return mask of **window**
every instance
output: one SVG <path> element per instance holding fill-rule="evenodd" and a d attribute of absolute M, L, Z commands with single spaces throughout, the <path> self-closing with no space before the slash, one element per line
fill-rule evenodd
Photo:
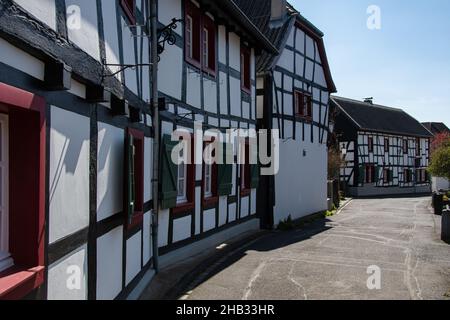
<path fill-rule="evenodd" d="M 428 174 L 426 170 L 426 169 L 416 169 L 416 183 L 423 183 L 428 182 Z"/>
<path fill-rule="evenodd" d="M 251 62 L 250 55 L 250 51 L 248 47 L 242 46 L 241 49 L 241 86 L 242 90 L 248 93 L 252 92 L 251 91 L 251 68 L 250 66 Z"/>
<path fill-rule="evenodd" d="M 305 118 L 307 119 L 311 119 L 312 117 L 312 99 L 311 95 L 303 92 L 297 91 L 294 92 L 294 97 L 295 113 L 297 117 Z"/>
<path fill-rule="evenodd" d="M 373 141 L 373 137 L 368 137 L 368 152 L 371 153 L 372 153 L 374 149 L 373 146 L 374 148 Z"/>
<path fill-rule="evenodd" d="M 4 239 L 2 246 L 2 269 L 14 262 L 14 267 L 2 270 L 0 277 L 0 300 L 16 300 L 24 297 L 43 283 L 45 276 L 45 256 L 44 252 L 46 235 L 45 228 L 45 192 L 40 192 L 46 189 L 46 117 L 46 100 L 29 92 L 0 83 L 0 110 L 6 114 L 2 116 L 1 140 L 2 145 L 8 135 L 7 148 L 1 147 L 2 176 L 1 180 L 2 196 L 7 190 L 9 197 L 1 199 L 2 221 L 7 211 L 7 227 L 3 224 L 0 238 L 8 233 L 9 242 L 6 246 Z M 8 174 L 10 179 L 6 179 L 2 174 Z M 9 203 L 4 202 L 8 199 Z"/>
<path fill-rule="evenodd" d="M 215 147 L 210 144 L 214 142 L 213 140 L 210 142 L 206 142 L 204 145 L 204 157 L 202 182 L 203 186 L 203 199 L 204 205 L 210 205 L 215 204 L 218 200 L 218 189 L 217 182 L 218 164 L 212 161 L 216 156 L 216 150 L 210 149 Z"/>
<path fill-rule="evenodd" d="M 404 183 L 408 183 L 412 182 L 412 177 L 411 170 L 408 169 L 404 169 Z"/>
<path fill-rule="evenodd" d="M 404 154 L 408 154 L 409 145 L 408 143 L 408 139 L 404 139 L 403 142 L 403 152 Z"/>
<path fill-rule="evenodd" d="M 0 272 L 12 266 L 13 262 L 9 252 L 9 211 L 8 207 L 9 191 L 9 150 L 8 145 L 9 139 L 8 116 L 4 114 L 0 114 Z"/>
<path fill-rule="evenodd" d="M 392 171 L 389 169 L 383 169 L 383 182 L 386 184 L 392 181 Z"/>
<path fill-rule="evenodd" d="M 126 160 L 125 160 L 127 171 L 126 209 L 127 215 L 127 227 L 130 228 L 134 227 L 142 222 L 144 210 L 144 132 L 137 130 L 128 128 L 127 143 Z"/>
<path fill-rule="evenodd" d="M 205 14 L 202 14 L 199 8 L 189 0 L 186 1 L 185 16 L 185 57 L 187 62 L 196 67 L 213 76 L 216 76 L 216 27 L 214 22 L 210 17 Z"/>
<path fill-rule="evenodd" d="M 389 138 L 385 138 L 384 141 L 384 150 L 385 152 L 389 152 L 390 145 Z"/>
<path fill-rule="evenodd" d="M 416 155 L 417 157 L 421 156 L 421 151 L 420 138 L 416 138 Z"/>
<path fill-rule="evenodd" d="M 121 0 L 121 6 L 131 25 L 134 25 L 136 22 L 135 10 L 136 6 L 135 4 L 135 0 Z"/>
<path fill-rule="evenodd" d="M 375 181 L 375 166 L 373 165 L 366 165 L 365 176 L 365 182 L 368 183 L 374 183 Z"/>
<path fill-rule="evenodd" d="M 187 165 L 188 164 L 182 163 L 178 165 L 178 170 L 177 191 L 177 203 L 179 204 L 186 203 L 187 201 Z M 182 154 L 181 157 L 183 156 Z"/>

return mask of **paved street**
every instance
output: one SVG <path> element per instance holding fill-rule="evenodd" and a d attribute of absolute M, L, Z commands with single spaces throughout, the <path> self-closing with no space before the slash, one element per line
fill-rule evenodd
<path fill-rule="evenodd" d="M 181 299 L 440 299 L 448 299 L 444 295 L 450 291 L 450 246 L 440 241 L 440 217 L 432 215 L 430 209 L 430 198 L 408 198 L 404 199 L 388 199 L 354 200 L 338 215 L 330 218 L 326 221 L 318 221 L 297 231 L 271 234 L 238 251 L 224 259 L 195 282 L 192 289 Z M 381 290 L 371 290 L 367 289 L 367 268 L 373 265 L 381 267 Z"/>

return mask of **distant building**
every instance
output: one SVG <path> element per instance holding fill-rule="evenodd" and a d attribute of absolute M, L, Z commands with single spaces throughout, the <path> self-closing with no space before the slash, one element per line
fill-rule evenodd
<path fill-rule="evenodd" d="M 421 124 L 426 127 L 434 136 L 438 134 L 443 133 L 445 132 L 450 134 L 450 130 L 444 123 L 440 122 L 426 122 Z"/>
<path fill-rule="evenodd" d="M 332 107 L 336 109 L 335 131 L 341 150 L 345 158 L 345 164 L 341 171 L 341 181 L 345 184 L 350 196 L 374 196 L 385 195 L 430 193 L 430 179 L 426 170 L 429 163 L 429 147 L 432 134 L 427 130 L 415 119 L 402 110 L 373 104 L 372 99 L 367 99 L 363 102 L 339 97 L 331 97 Z"/>

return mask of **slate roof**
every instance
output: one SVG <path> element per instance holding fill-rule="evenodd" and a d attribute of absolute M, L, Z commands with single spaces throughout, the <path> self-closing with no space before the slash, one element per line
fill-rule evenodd
<path fill-rule="evenodd" d="M 432 137 L 432 135 L 421 123 L 401 109 L 394 108 L 383 106 L 341 97 L 331 96 L 331 103 L 351 121 L 360 130 L 378 132 L 399 135 L 403 135 L 423 137 Z"/>
<path fill-rule="evenodd" d="M 279 28 L 270 28 L 269 24 L 271 12 L 271 0 L 233 0 L 236 4 L 249 18 L 253 23 L 269 40 L 279 50 L 283 48 L 289 35 L 289 31 L 294 23 L 295 21 L 295 15 L 293 15 Z M 265 52 L 257 59 L 256 66 L 257 73 L 270 69 L 276 56 Z M 292 14 L 297 13 L 293 7 L 289 5 L 289 10 Z"/>
<path fill-rule="evenodd" d="M 446 132 L 450 134 L 450 130 L 444 123 L 440 122 L 425 122 L 427 123 L 422 123 L 429 131 L 435 135 Z"/>

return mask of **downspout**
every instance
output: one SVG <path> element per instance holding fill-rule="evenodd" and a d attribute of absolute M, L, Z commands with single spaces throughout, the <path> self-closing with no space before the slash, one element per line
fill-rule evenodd
<path fill-rule="evenodd" d="M 153 208 L 151 226 L 152 242 L 153 266 L 156 273 L 160 272 L 159 271 L 158 242 L 158 228 L 159 206 L 159 166 L 160 144 L 160 131 L 159 118 L 158 95 L 158 42 L 157 19 L 157 0 L 148 0 L 148 9 L 151 37 L 149 52 L 151 59 L 150 77 L 151 81 L 151 88 L 152 122 L 154 136 L 153 143 L 153 171 L 152 178 Z"/>

